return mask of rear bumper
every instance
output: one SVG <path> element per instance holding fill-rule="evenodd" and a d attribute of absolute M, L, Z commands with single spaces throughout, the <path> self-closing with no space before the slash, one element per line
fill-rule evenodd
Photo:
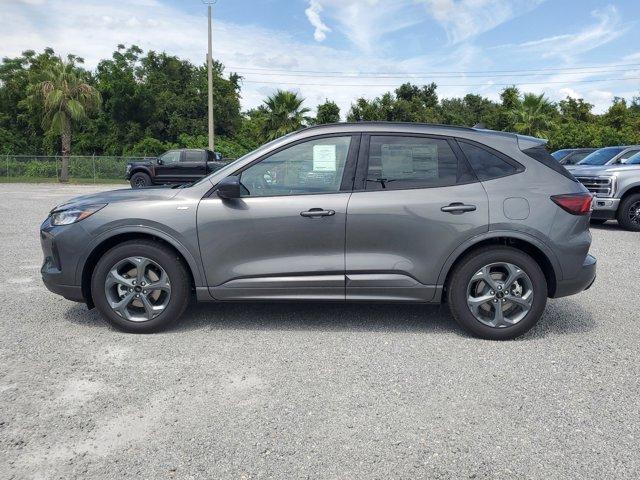
<path fill-rule="evenodd" d="M 579 293 L 591 287 L 595 280 L 596 276 L 597 262 L 596 258 L 589 254 L 588 253 L 579 272 L 574 278 L 560 280 L 557 284 L 555 293 L 553 297 L 558 298 L 567 296 Z"/>

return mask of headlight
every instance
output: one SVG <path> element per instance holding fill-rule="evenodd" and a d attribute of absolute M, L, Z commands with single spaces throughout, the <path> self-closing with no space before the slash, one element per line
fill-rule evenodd
<path fill-rule="evenodd" d="M 90 216 L 106 206 L 106 204 L 95 204 L 93 205 L 89 205 L 77 207 L 73 207 L 66 209 L 52 212 L 50 217 L 51 219 L 51 224 L 55 226 L 68 225 L 78 222 Z"/>
<path fill-rule="evenodd" d="M 131 165 L 129 164 L 127 164 L 126 167 L 126 172 L 128 173 L 131 169 Z"/>

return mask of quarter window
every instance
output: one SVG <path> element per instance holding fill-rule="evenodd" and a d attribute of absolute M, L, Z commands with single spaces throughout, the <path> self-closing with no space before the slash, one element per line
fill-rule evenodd
<path fill-rule="evenodd" d="M 370 140 L 368 168 L 366 182 L 366 190 L 424 188 L 453 185 L 457 183 L 459 175 L 458 160 L 447 141 L 443 139 L 420 137 L 382 136 L 372 136 Z"/>
<path fill-rule="evenodd" d="M 472 144 L 460 141 L 459 144 L 479 180 L 484 181 L 509 175 L 516 173 L 517 169 L 512 165 L 500 158 L 496 155 L 485 149 Z"/>
<path fill-rule="evenodd" d="M 305 142 L 282 150 L 251 166 L 241 173 L 242 197 L 294 195 L 318 193 L 331 193 L 339 191 L 352 137 L 330 137 Z"/>

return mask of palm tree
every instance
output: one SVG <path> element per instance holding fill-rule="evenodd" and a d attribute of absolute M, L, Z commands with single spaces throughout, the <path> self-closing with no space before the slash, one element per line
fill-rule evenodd
<path fill-rule="evenodd" d="M 554 105 L 547 100 L 543 94 L 537 95 L 528 93 L 525 94 L 522 102 L 514 108 L 511 112 L 514 128 L 520 133 L 537 137 L 545 136 L 554 127 L 553 116 L 555 109 Z"/>
<path fill-rule="evenodd" d="M 85 81 L 84 73 L 76 67 L 73 58 L 69 58 L 69 61 L 65 62 L 61 59 L 43 74 L 44 79 L 35 86 L 36 97 L 42 101 L 44 111 L 43 122 L 43 127 L 48 129 L 50 133 L 61 136 L 62 166 L 59 181 L 67 183 L 69 175 L 69 157 L 71 149 L 71 144 L 73 125 L 78 123 L 85 119 L 88 111 L 98 107 L 101 101 L 99 92 Z"/>
<path fill-rule="evenodd" d="M 304 98 L 298 96 L 298 94 L 288 91 L 278 90 L 265 100 L 266 112 L 266 116 L 263 133 L 269 141 L 286 134 L 297 130 L 304 126 L 305 123 L 312 120 L 304 114 L 309 112 L 309 108 L 302 108 Z"/>

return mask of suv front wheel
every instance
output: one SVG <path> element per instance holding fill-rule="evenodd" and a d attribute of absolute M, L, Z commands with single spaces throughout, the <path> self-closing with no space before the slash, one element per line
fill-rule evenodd
<path fill-rule="evenodd" d="M 497 340 L 511 339 L 523 334 L 535 325 L 543 313 L 547 299 L 547 283 L 541 268 L 533 258 L 521 251 L 511 247 L 491 246 L 476 250 L 465 256 L 455 268 L 451 275 L 448 287 L 447 297 L 453 317 L 467 331 L 481 338 Z"/>
<path fill-rule="evenodd" d="M 157 242 L 145 240 L 131 240 L 116 246 L 103 255 L 97 264 L 92 276 L 91 286 L 92 296 L 96 307 L 111 324 L 120 330 L 137 333 L 147 333 L 164 329 L 180 317 L 189 303 L 190 285 L 189 276 L 183 263 L 176 253 L 169 248 Z"/>

